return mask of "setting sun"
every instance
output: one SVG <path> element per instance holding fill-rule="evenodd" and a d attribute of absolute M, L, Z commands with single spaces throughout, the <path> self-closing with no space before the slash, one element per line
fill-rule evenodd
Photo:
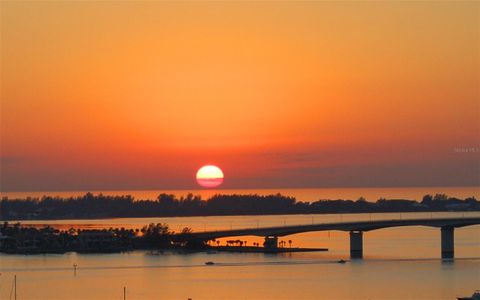
<path fill-rule="evenodd" d="M 212 165 L 207 165 L 202 167 L 197 171 L 196 176 L 197 183 L 202 187 L 211 188 L 217 187 L 222 184 L 224 176 L 224 175 L 221 169 L 216 166 Z"/>
<path fill-rule="evenodd" d="M 259 299 L 473 299 L 480 300 L 480 251 L 480 1 L 132 1 L 0 1 L 0 299 L 8 299 L 110 299 Z"/>

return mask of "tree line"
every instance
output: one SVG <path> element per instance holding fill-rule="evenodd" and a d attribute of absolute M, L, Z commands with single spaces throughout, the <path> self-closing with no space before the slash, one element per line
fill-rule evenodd
<path fill-rule="evenodd" d="M 375 202 L 370 202 L 361 197 L 356 200 L 320 200 L 313 202 L 298 201 L 293 197 L 285 196 L 280 194 L 270 195 L 259 195 L 255 194 L 245 195 L 234 194 L 230 195 L 220 194 L 215 195 L 206 200 L 197 195 L 189 194 L 178 198 L 171 194 L 160 194 L 155 200 L 135 200 L 131 195 L 115 196 L 87 193 L 82 196 L 65 198 L 45 196 L 39 198 L 11 199 L 4 197 L 0 202 L 0 220 L 83 219 L 134 217 L 210 216 L 221 215 L 252 215 L 275 214 L 301 214 L 401 212 L 468 211 L 480 211 L 480 202 L 474 197 L 460 199 L 443 194 L 425 195 L 421 201 L 398 199 L 379 199 Z"/>
<path fill-rule="evenodd" d="M 18 223 L 11 224 L 4 222 L 0 227 L 0 252 L 9 253 L 25 254 L 46 253 L 63 253 L 71 251 L 80 252 L 91 252 L 95 253 L 106 252 L 115 252 L 136 250 L 179 249 L 202 249 L 208 246 L 205 241 L 194 240 L 191 235 L 192 230 L 187 227 L 183 228 L 180 232 L 173 232 L 166 223 L 149 224 L 140 229 L 113 228 L 105 229 L 80 229 L 72 228 L 65 230 L 61 230 L 48 226 L 37 228 L 33 226 L 25 225 Z"/>

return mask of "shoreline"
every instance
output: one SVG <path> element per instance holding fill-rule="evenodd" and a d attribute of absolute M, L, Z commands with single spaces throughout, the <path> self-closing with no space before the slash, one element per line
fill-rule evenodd
<path fill-rule="evenodd" d="M 275 249 L 270 249 L 263 247 L 242 246 L 238 247 L 224 246 L 216 246 L 211 248 L 206 252 L 211 251 L 228 252 L 251 253 L 270 253 L 274 254 L 279 253 L 302 252 L 320 252 L 322 251 L 325 252 L 330 250 L 327 248 L 313 248 L 291 247 L 293 248 L 287 247 L 279 247 Z"/>
<path fill-rule="evenodd" d="M 326 252 L 330 250 L 326 248 L 281 247 L 274 249 L 269 249 L 264 247 L 244 246 L 213 246 L 201 249 L 171 248 L 161 248 L 159 249 L 143 248 L 130 249 L 126 248 L 113 248 L 101 250 L 97 249 L 70 249 L 55 251 L 49 251 L 29 249 L 22 249 L 15 251 L 0 251 L 0 254 L 11 255 L 23 255 L 27 256 L 34 255 L 61 254 L 71 253 L 86 254 L 109 254 L 126 253 L 136 251 L 148 251 L 153 255 L 159 255 L 169 251 L 186 254 L 204 252 L 208 254 L 215 254 L 219 252 L 248 253 L 258 253 L 273 254 L 282 253 L 305 252 Z"/>
<path fill-rule="evenodd" d="M 417 212 L 431 213 L 436 212 L 461 212 L 480 211 L 480 202 L 474 197 L 469 197 L 462 199 L 449 196 L 445 194 L 425 195 L 421 202 L 407 199 L 390 199 L 380 198 L 375 202 L 371 202 L 362 197 L 355 200 L 335 199 L 327 199 L 310 202 L 297 201 L 295 197 L 286 196 L 279 194 L 265 195 L 217 194 L 207 199 L 189 194 L 185 197 L 178 198 L 174 195 L 160 194 L 156 199 L 142 200 L 135 200 L 131 195 L 113 196 L 88 193 L 83 196 L 72 198 L 50 197 L 19 199 L 2 198 L 0 202 L 0 219 L 4 221 L 65 220 L 136 218 L 200 217 L 225 216 L 301 215 L 324 214 L 398 213 Z"/>

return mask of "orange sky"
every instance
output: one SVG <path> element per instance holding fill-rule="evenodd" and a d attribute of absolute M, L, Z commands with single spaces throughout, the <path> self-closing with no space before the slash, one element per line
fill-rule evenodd
<path fill-rule="evenodd" d="M 181 2 L 3 2 L 1 6 L 1 135 L 0 156 L 1 191 L 92 189 L 195 188 L 195 172 L 202 164 L 218 164 L 225 171 L 225 188 L 261 187 L 478 185 L 480 181 L 480 24 L 480 3 L 474 2 Z"/>

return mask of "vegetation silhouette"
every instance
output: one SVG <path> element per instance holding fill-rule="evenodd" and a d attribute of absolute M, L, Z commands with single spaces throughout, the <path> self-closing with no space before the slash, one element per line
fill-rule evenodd
<path fill-rule="evenodd" d="M 112 228 L 100 230 L 94 229 L 82 229 L 70 228 L 66 230 L 60 230 L 49 226 L 38 228 L 18 223 L 11 224 L 4 222 L 0 229 L 0 252 L 9 253 L 31 254 L 42 253 L 63 253 L 73 251 L 82 253 L 87 252 L 99 253 L 138 250 L 181 249 L 202 249 L 206 247 L 206 241 L 195 241 L 189 234 L 193 231 L 189 228 L 183 228 L 179 234 L 172 231 L 167 224 L 161 223 L 154 224 L 152 223 L 139 230 L 120 228 Z"/>
<path fill-rule="evenodd" d="M 307 202 L 297 201 L 294 197 L 284 196 L 280 194 L 270 195 L 240 195 L 236 194 L 228 195 L 217 194 L 206 200 L 192 194 L 178 198 L 171 194 L 161 194 L 154 200 L 136 200 L 130 195 L 119 196 L 95 195 L 87 192 L 84 196 L 65 198 L 45 196 L 40 198 L 12 199 L 4 197 L 0 202 L 0 220 L 38 220 L 61 219 L 88 219 L 134 217 L 160 217 L 195 216 L 250 215 L 286 214 L 366 213 L 385 212 L 425 212 L 448 211 L 480 211 L 480 202 L 474 197 L 463 199 L 449 197 L 445 194 L 425 195 L 421 202 L 401 199 L 379 199 L 375 202 L 368 202 L 362 197 L 355 201 L 351 200 L 320 200 L 313 202 Z"/>

